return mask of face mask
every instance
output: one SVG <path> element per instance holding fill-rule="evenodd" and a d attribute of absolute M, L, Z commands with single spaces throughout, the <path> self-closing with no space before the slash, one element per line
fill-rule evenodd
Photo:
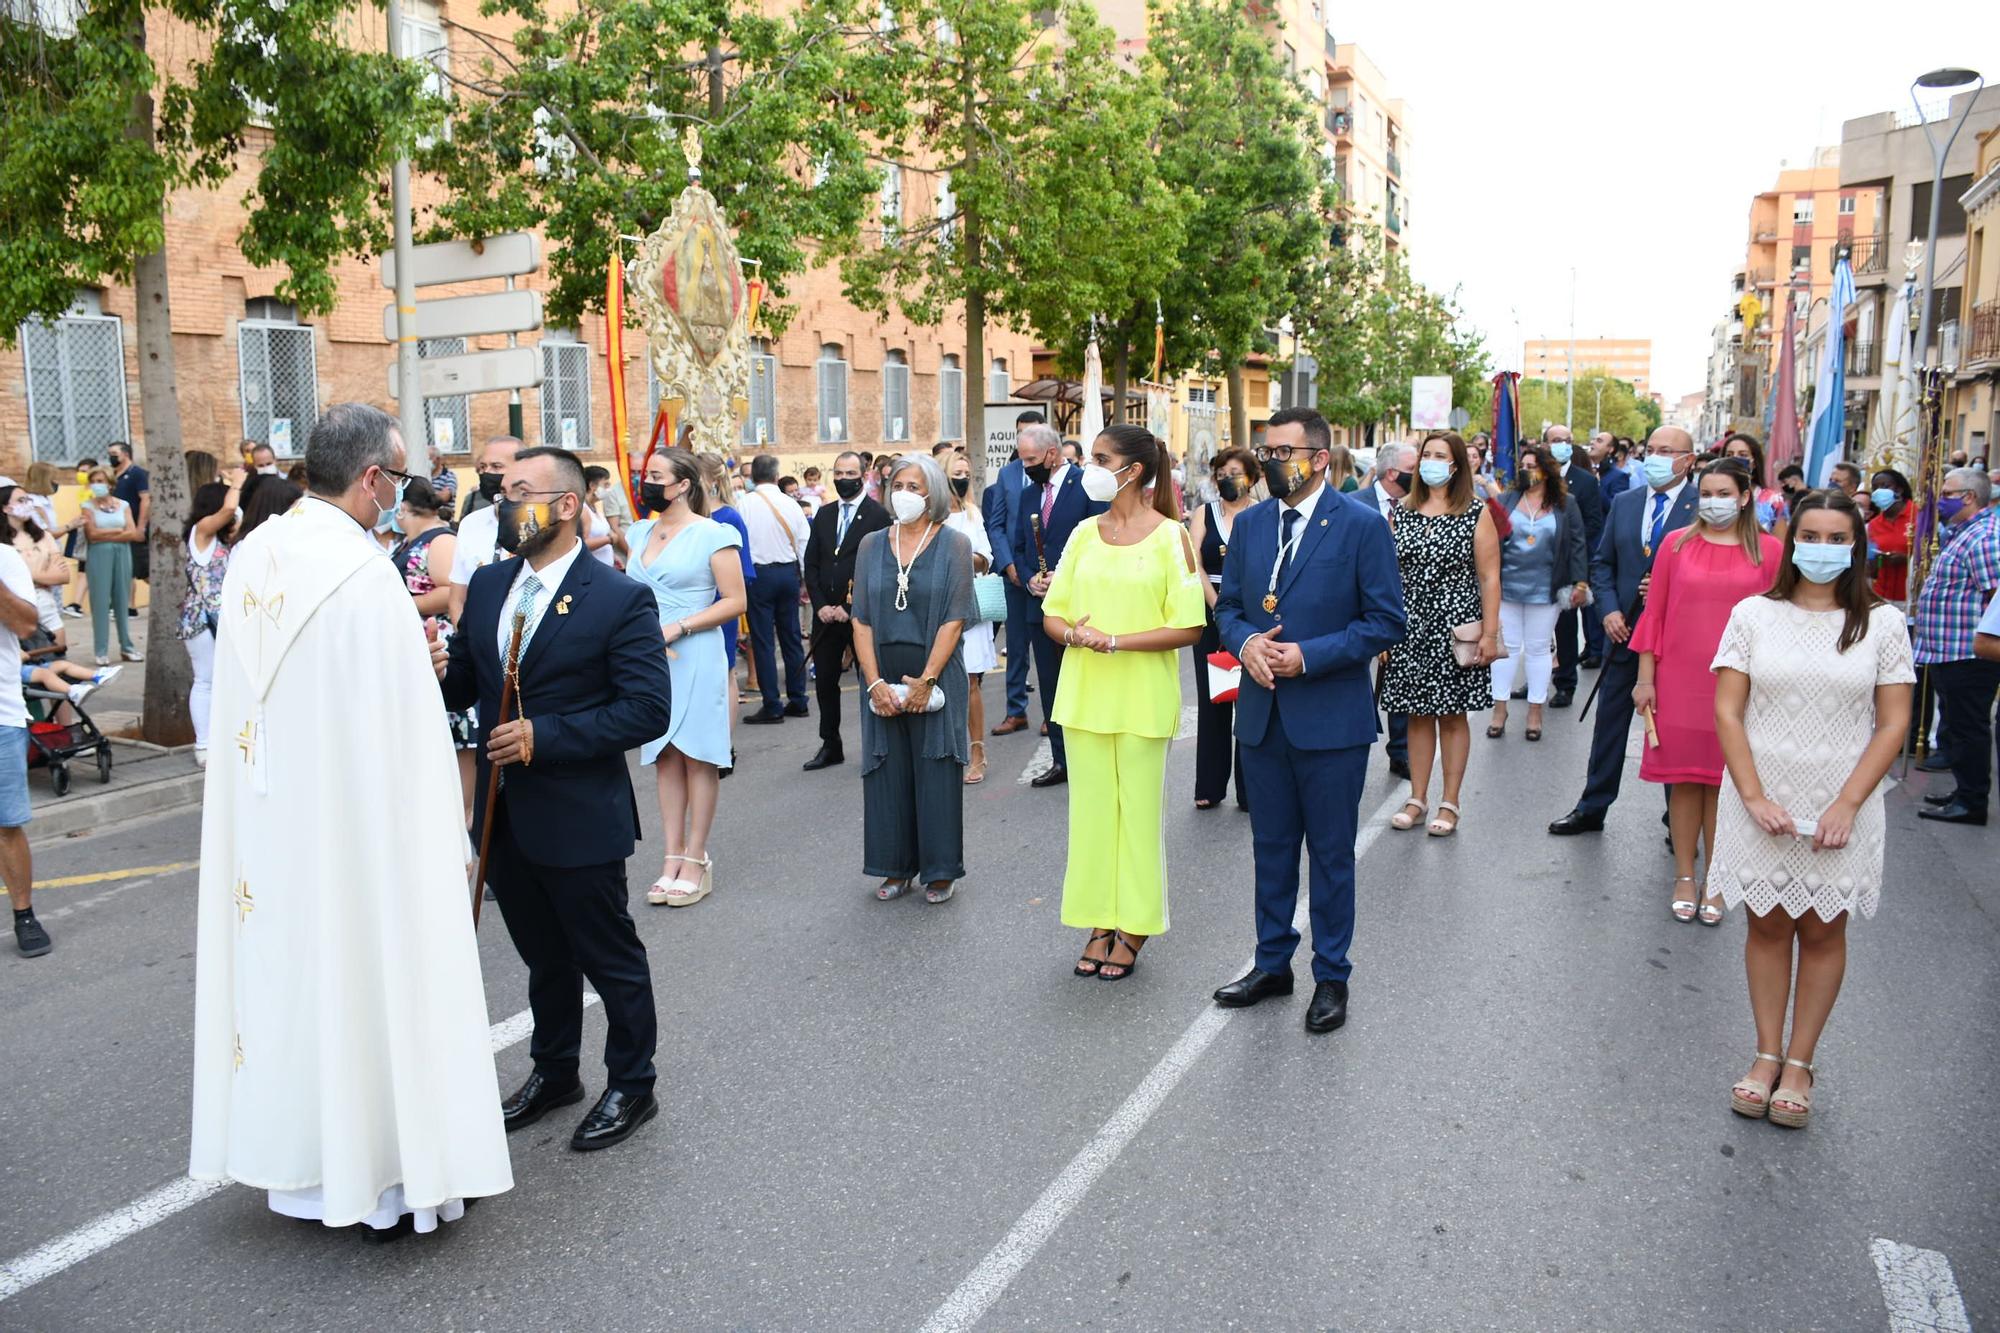
<path fill-rule="evenodd" d="M 950 484 L 953 491 L 958 497 L 963 498 L 969 494 L 970 476 L 956 477 L 950 479 Z"/>
<path fill-rule="evenodd" d="M 1813 544 L 1795 544 L 1793 551 L 1793 564 L 1804 577 L 1816 584 L 1829 584 L 1852 566 L 1852 552 L 1849 546 L 1826 543 Z"/>
<path fill-rule="evenodd" d="M 661 513 L 671 505 L 665 494 L 665 483 L 641 482 L 640 497 L 642 507 L 649 513 Z"/>
<path fill-rule="evenodd" d="M 8 505 L 7 514 L 16 519 L 31 519 L 34 515 L 34 507 L 30 504 L 23 501 Z"/>
<path fill-rule="evenodd" d="M 499 549 L 524 557 L 529 556 L 550 544 L 560 530 L 561 520 L 554 515 L 552 504 L 545 501 L 526 502 L 503 498 L 496 503 L 497 530 L 496 543 Z"/>
<path fill-rule="evenodd" d="M 1082 486 L 1087 497 L 1094 502 L 1108 503 L 1122 490 L 1125 483 L 1119 481 L 1117 472 L 1091 463 L 1082 470 Z"/>
<path fill-rule="evenodd" d="M 1707 496 L 1699 499 L 1697 507 L 1700 518 L 1712 527 L 1725 528 L 1735 523 L 1741 507 L 1736 499 L 1726 496 Z"/>
<path fill-rule="evenodd" d="M 1937 503 L 1937 510 L 1940 521 L 1948 524 L 1954 521 L 1965 506 L 1965 499 L 1961 496 L 1940 497 Z M 103 488 L 95 486 L 94 491 L 101 494 Z"/>
<path fill-rule="evenodd" d="M 1419 474 L 1427 487 L 1441 487 L 1451 480 L 1454 469 L 1453 463 L 1448 460 L 1431 458 L 1421 460 L 1419 464 Z"/>
<path fill-rule="evenodd" d="M 910 491 L 895 491 L 890 498 L 890 508 L 895 522 L 899 524 L 909 524 L 917 521 L 925 516 L 928 506 L 927 498 Z"/>
<path fill-rule="evenodd" d="M 500 495 L 502 483 L 504 479 L 502 474 L 494 474 L 482 473 L 478 480 L 478 488 L 481 495 L 489 501 L 497 501 Z"/>
<path fill-rule="evenodd" d="M 863 480 L 857 476 L 850 478 L 835 478 L 833 484 L 838 497 L 844 501 L 851 501 L 855 499 L 861 494 L 863 487 Z"/>
<path fill-rule="evenodd" d="M 1894 490 L 1887 488 L 1876 488 L 1870 491 L 1870 499 L 1877 510 L 1885 511 L 1892 507 L 1898 500 L 1898 495 Z"/>
<path fill-rule="evenodd" d="M 1272 496 L 1282 500 L 1310 483 L 1312 475 L 1309 465 L 1303 465 L 1297 460 L 1282 462 L 1272 458 L 1264 463 L 1264 472 L 1267 489 Z"/>
<path fill-rule="evenodd" d="M 91 483 L 90 492 L 93 497 L 99 499 L 106 498 L 110 492 L 110 487 L 104 483 Z"/>
<path fill-rule="evenodd" d="M 377 531 L 387 530 L 384 525 L 385 520 L 393 521 L 409 481 L 405 479 L 393 483 L 394 496 L 390 504 L 385 507 L 379 501 L 375 501 L 378 509 L 378 518 L 375 526 Z M 371 501 L 373 496 L 371 488 Z"/>
<path fill-rule="evenodd" d="M 1551 455 L 1558 464 L 1566 466 L 1570 461 L 1573 455 L 1573 445 L 1564 441 L 1549 445 Z"/>
<path fill-rule="evenodd" d="M 1665 489 L 1673 483 L 1677 474 L 1675 459 L 1671 456 L 1663 455 L 1649 455 L 1645 461 L 1645 473 L 1647 484 L 1655 490 Z"/>
<path fill-rule="evenodd" d="M 1046 464 L 1038 463 L 1024 467 L 1025 473 L 1031 482 L 1038 486 L 1046 485 L 1050 477 L 1050 468 Z"/>
<path fill-rule="evenodd" d="M 1234 475 L 1226 475 L 1217 480 L 1218 492 L 1222 499 L 1232 502 L 1241 498 L 1247 493 L 1248 485 L 1245 480 Z"/>
<path fill-rule="evenodd" d="M 400 524 L 397 510 L 393 509 L 380 513 L 374 525 L 374 530 L 378 533 L 384 533 L 395 532 L 400 534 L 402 530 Z"/>
<path fill-rule="evenodd" d="M 270 465 L 262 466 L 256 470 L 263 475 L 270 475 L 274 476 L 279 474 L 279 468 L 274 464 Z"/>

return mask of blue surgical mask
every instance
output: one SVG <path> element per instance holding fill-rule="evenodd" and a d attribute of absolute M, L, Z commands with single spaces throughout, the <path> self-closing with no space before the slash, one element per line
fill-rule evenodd
<path fill-rule="evenodd" d="M 1965 500 L 1962 495 L 1939 497 L 1937 504 L 1937 511 L 1940 521 L 1947 524 L 1952 523 L 1965 506 Z"/>
<path fill-rule="evenodd" d="M 93 497 L 99 499 L 106 498 L 110 492 L 110 487 L 104 483 L 91 483 L 90 492 Z"/>
<path fill-rule="evenodd" d="M 1551 454 L 1557 463 L 1566 466 L 1571 460 L 1573 453 L 1573 445 L 1567 442 L 1557 442 L 1549 446 Z"/>
<path fill-rule="evenodd" d="M 1802 576 L 1816 584 L 1829 584 L 1852 567 L 1852 548 L 1843 544 L 1818 543 L 1793 545 L 1792 562 Z"/>
<path fill-rule="evenodd" d="M 380 513 L 374 525 L 374 530 L 379 533 L 395 532 L 400 534 L 401 530 L 396 509 L 392 509 Z"/>
<path fill-rule="evenodd" d="M 1440 487 L 1446 484 L 1452 477 L 1454 466 L 1449 460 L 1437 459 L 1423 459 L 1419 465 L 1419 475 L 1428 487 Z"/>
<path fill-rule="evenodd" d="M 1655 490 L 1662 490 L 1673 484 L 1676 477 L 1675 457 L 1667 455 L 1651 454 L 1645 460 L 1645 473 L 1647 484 Z"/>
<path fill-rule="evenodd" d="M 1876 488 L 1870 491 L 1871 502 L 1878 511 L 1885 511 L 1892 507 L 1898 500 L 1898 493 L 1889 488 Z"/>

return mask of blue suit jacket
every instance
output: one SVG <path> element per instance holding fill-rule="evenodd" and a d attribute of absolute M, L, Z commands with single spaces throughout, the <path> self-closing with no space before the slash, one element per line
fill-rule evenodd
<path fill-rule="evenodd" d="M 1615 610 L 1625 613 L 1629 625 L 1635 622 L 1640 603 L 1638 588 L 1641 578 L 1650 572 L 1659 547 L 1646 551 L 1647 520 L 1654 492 L 1647 486 L 1634 486 L 1619 494 L 1611 504 L 1603 532 L 1592 559 L 1590 579 L 1599 612 L 1603 615 Z M 1667 510 L 1662 534 L 1690 525 L 1696 512 L 1697 486 L 1691 477 Z"/>
<path fill-rule="evenodd" d="M 981 505 L 985 528 L 993 550 L 992 571 L 1002 573 L 1016 561 L 1010 532 L 1011 518 L 1017 509 L 1021 490 L 1028 485 L 1024 469 L 1019 458 L 1008 461 L 982 492 Z"/>
<path fill-rule="evenodd" d="M 625 861 L 632 853 L 639 832 L 638 813 L 626 765 L 626 752 L 668 732 L 671 686 L 655 598 L 648 588 L 582 552 L 572 565 L 521 656 L 516 716 L 526 716 L 535 726 L 533 762 L 508 768 L 500 799 L 508 804 L 511 835 L 532 863 L 556 867 L 578 867 Z M 478 842 L 491 768 L 485 757 L 490 733 L 498 718 L 502 673 L 498 618 L 519 567 L 512 559 L 485 566 L 473 574 L 442 686 L 447 708 L 461 711 L 476 703 L 480 719 L 474 838 Z M 566 596 L 568 612 L 557 613 Z"/>
<path fill-rule="evenodd" d="M 1620 467 L 1610 466 L 1604 476 L 1600 478 L 1601 495 L 1608 515 L 1610 503 L 1618 496 L 1633 486 L 1633 478 Z"/>
<path fill-rule="evenodd" d="M 1215 610 L 1222 643 L 1234 655 L 1253 634 L 1270 631 L 1282 620 L 1282 639 L 1301 645 L 1304 674 L 1277 680 L 1273 691 L 1243 675 L 1236 705 L 1236 732 L 1244 744 L 1260 745 L 1275 717 L 1293 747 L 1315 750 L 1371 745 L 1379 733 L 1369 668 L 1379 654 L 1404 638 L 1406 625 L 1401 576 L 1390 527 L 1369 504 L 1331 491 L 1323 493 L 1289 566 L 1278 582 L 1279 611 L 1274 615 L 1262 608 L 1277 554 L 1281 502 L 1271 499 L 1253 506 L 1237 517 L 1224 561 L 1221 590 Z"/>
<path fill-rule="evenodd" d="M 1108 511 L 1108 504 L 1090 501 L 1081 488 L 1082 469 L 1071 465 L 1065 472 L 1046 526 L 1036 533 L 1040 517 L 1041 488 L 1028 481 L 1018 499 L 1014 515 L 1014 525 L 1009 539 L 1018 574 L 1024 586 L 1043 564 L 1052 572 L 1057 568 L 1069 537 L 1083 519 Z M 1040 620 L 1041 600 L 1030 597 L 1030 621 Z"/>

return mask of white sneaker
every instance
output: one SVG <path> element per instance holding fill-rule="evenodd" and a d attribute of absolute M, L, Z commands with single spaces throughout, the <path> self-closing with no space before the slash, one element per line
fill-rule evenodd
<path fill-rule="evenodd" d="M 97 687 L 96 682 L 80 682 L 72 685 L 65 691 L 68 701 L 74 705 L 80 705 Z"/>
<path fill-rule="evenodd" d="M 110 665 L 110 660 L 109 656 L 99 655 L 94 658 L 94 664 L 100 667 L 105 667 Z"/>
<path fill-rule="evenodd" d="M 99 686 L 107 685 L 122 673 L 123 666 L 111 666 L 99 671 L 95 675 L 93 683 Z"/>
<path fill-rule="evenodd" d="M 207 753 L 205 748 L 197 746 L 193 752 L 194 762 L 198 768 L 205 768 L 207 761 Z"/>

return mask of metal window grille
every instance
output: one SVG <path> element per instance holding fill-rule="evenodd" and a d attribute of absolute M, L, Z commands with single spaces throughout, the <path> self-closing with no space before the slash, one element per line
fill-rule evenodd
<path fill-rule="evenodd" d="M 939 440 L 963 439 L 964 434 L 963 407 L 964 384 L 963 372 L 955 356 L 947 356 L 939 371 Z"/>
<path fill-rule="evenodd" d="M 242 438 L 271 445 L 279 457 L 300 457 L 317 416 L 316 350 L 313 327 L 269 320 L 245 319 L 238 324 L 239 387 L 242 416 Z"/>
<path fill-rule="evenodd" d="M 426 398 L 424 404 L 427 435 L 432 449 L 445 454 L 468 452 L 471 446 L 468 394 Z M 418 355 L 420 359 L 462 355 L 468 350 L 464 337 L 419 340 Z"/>
<path fill-rule="evenodd" d="M 848 367 L 837 346 L 824 346 L 816 364 L 819 434 L 820 442 L 843 443 L 848 439 L 847 401 L 847 385 Z"/>
<path fill-rule="evenodd" d="M 988 388 L 988 402 L 1005 402 L 1012 394 L 1007 362 L 1004 358 L 995 357 L 990 361 Z"/>
<path fill-rule="evenodd" d="M 768 343 L 761 339 L 753 339 L 751 345 L 750 367 L 751 373 L 747 395 L 748 407 L 739 438 L 741 444 L 756 446 L 776 443 L 775 389 L 778 365 L 776 358 L 769 353 Z"/>
<path fill-rule="evenodd" d="M 907 442 L 910 438 L 910 412 L 909 367 L 901 352 L 890 352 L 882 370 L 884 440 L 891 442 Z"/>
<path fill-rule="evenodd" d="M 590 349 L 582 342 L 553 340 L 546 337 L 541 343 L 543 382 L 539 391 L 541 444 L 581 452 L 591 449 L 590 370 Z"/>
<path fill-rule="evenodd" d="M 131 440 L 124 368 L 122 322 L 116 317 L 71 315 L 53 322 L 29 321 L 19 327 L 25 370 L 32 457 L 68 466 L 85 457 L 104 458 L 107 445 Z"/>

